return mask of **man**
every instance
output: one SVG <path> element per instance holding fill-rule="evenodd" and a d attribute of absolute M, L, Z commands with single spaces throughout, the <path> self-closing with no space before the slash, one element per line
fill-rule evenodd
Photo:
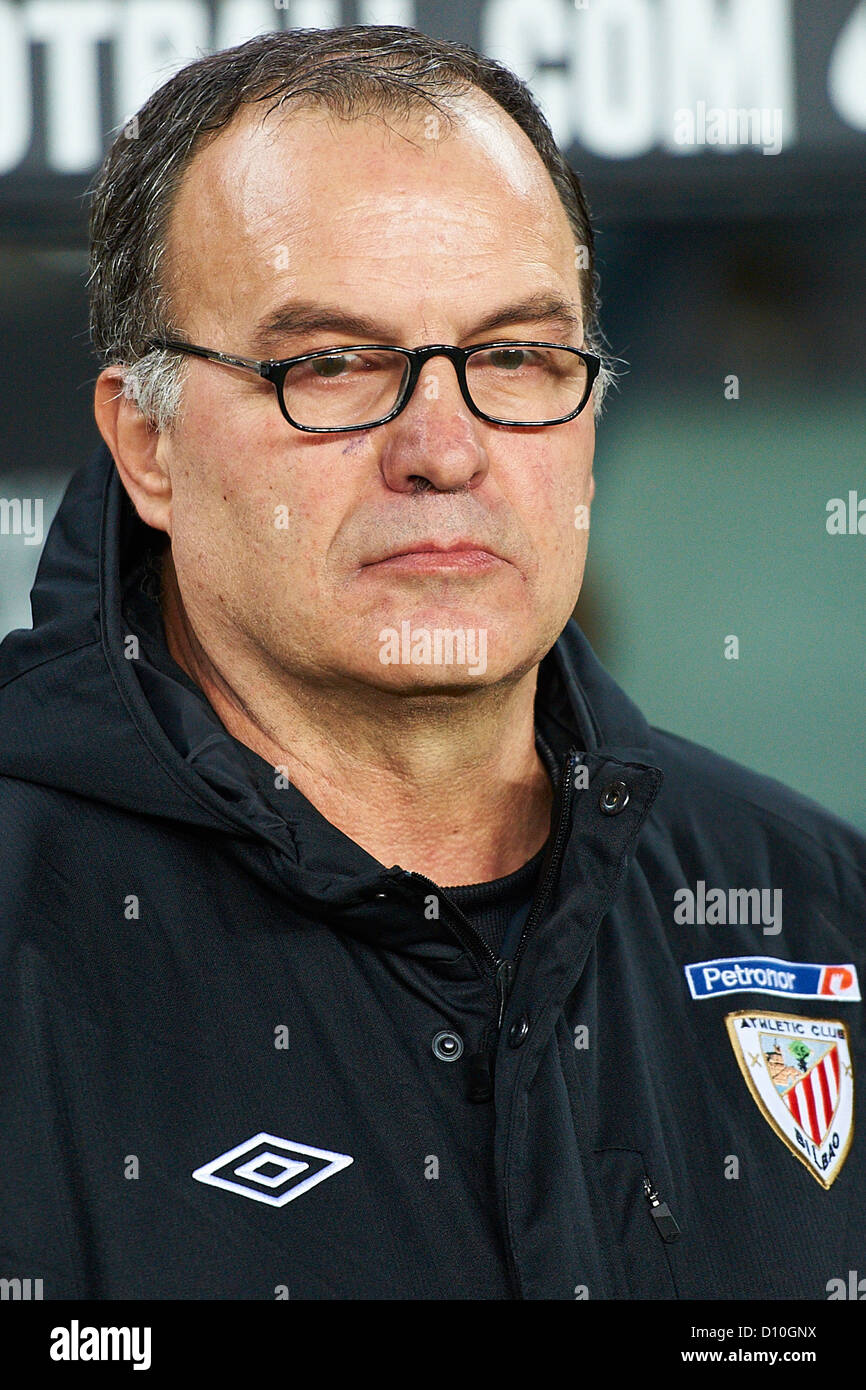
<path fill-rule="evenodd" d="M 586 559 L 595 419 L 607 370 L 596 340 L 592 236 L 582 195 L 523 85 L 493 62 L 409 30 L 388 27 L 267 35 L 184 68 L 141 109 L 136 139 L 115 141 L 93 195 L 93 335 L 106 363 L 96 383 L 95 416 L 105 444 L 71 484 L 47 542 L 33 595 L 34 631 L 11 634 L 0 651 L 4 959 L 2 1247 L 10 1273 L 44 1280 L 44 1297 L 433 1299 L 820 1298 L 862 1258 L 864 1149 L 852 1109 L 863 1040 L 857 971 L 865 909 L 863 838 L 814 804 L 697 746 L 651 728 L 603 670 L 571 617 Z"/>

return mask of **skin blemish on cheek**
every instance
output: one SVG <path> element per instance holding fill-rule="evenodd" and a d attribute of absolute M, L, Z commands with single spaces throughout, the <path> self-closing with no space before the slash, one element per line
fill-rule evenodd
<path fill-rule="evenodd" d="M 342 454 L 345 455 L 356 452 L 359 448 L 363 447 L 366 441 L 362 436 L 359 436 L 349 442 L 342 450 Z"/>

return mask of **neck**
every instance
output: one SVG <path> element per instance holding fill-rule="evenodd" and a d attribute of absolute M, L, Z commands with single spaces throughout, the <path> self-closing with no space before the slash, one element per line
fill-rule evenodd
<path fill-rule="evenodd" d="M 201 689 L 228 732 L 284 774 L 322 815 L 380 862 L 418 872 L 443 885 L 482 882 L 509 874 L 524 865 L 542 846 L 549 835 L 552 783 L 535 749 L 534 714 L 537 666 L 513 683 L 455 696 L 409 696 L 370 689 L 321 686 L 266 667 L 250 653 L 222 653 L 218 641 L 209 641 L 194 630 L 182 601 L 169 549 L 163 568 L 163 616 L 168 646 L 174 660 Z"/>

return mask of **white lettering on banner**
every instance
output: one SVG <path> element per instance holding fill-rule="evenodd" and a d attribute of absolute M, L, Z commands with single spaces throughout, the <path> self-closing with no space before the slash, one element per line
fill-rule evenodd
<path fill-rule="evenodd" d="M 215 40 L 214 48 L 221 49 L 235 46 L 261 33 L 277 29 L 280 25 L 279 8 L 275 6 L 275 0 L 226 0 L 216 11 Z"/>
<path fill-rule="evenodd" d="M 796 137 L 791 0 L 596 0 L 580 7 L 563 0 L 488 0 L 477 5 L 479 43 L 483 52 L 500 59 L 528 81 L 563 149 L 578 141 L 590 152 L 608 158 L 629 158 L 659 147 L 681 158 L 697 147 L 675 142 L 674 111 L 704 102 L 708 108 L 783 111 L 783 146 L 789 150 Z M 44 49 L 45 147 L 49 170 L 59 173 L 86 173 L 98 165 L 107 132 L 118 129 L 175 70 L 196 57 L 270 29 L 289 26 L 326 28 L 344 22 L 416 24 L 414 0 L 367 0 L 352 9 L 340 0 L 291 0 L 285 7 L 255 0 L 105 0 L 0 0 L 0 174 L 14 169 L 25 158 L 32 134 L 31 48 Z M 833 94 L 843 116 L 862 129 L 859 104 L 852 96 L 851 55 L 861 42 L 858 28 L 850 30 L 834 67 Z M 111 44 L 112 109 L 101 110 L 98 44 Z"/>
<path fill-rule="evenodd" d="M 572 85 L 572 101 L 580 116 L 578 135 L 582 143 L 595 153 L 611 158 L 624 158 L 646 153 L 656 141 L 654 49 L 654 8 L 644 0 L 613 0 L 612 4 L 592 7 L 584 16 L 576 32 L 575 63 Z"/>
<path fill-rule="evenodd" d="M 331 28 L 344 21 L 340 0 L 296 0 L 278 9 L 271 0 L 219 0 L 211 7 L 203 0 L 24 0 L 0 0 L 0 175 L 14 169 L 25 157 L 32 138 L 33 98 L 31 79 L 31 48 L 37 44 L 44 52 L 46 162 L 51 173 L 84 173 L 96 167 L 102 158 L 105 133 L 121 126 L 173 72 L 204 53 L 230 46 L 280 26 Z M 414 0 L 362 0 L 359 22 L 415 25 Z M 99 43 L 112 43 L 110 72 L 114 83 L 111 112 L 101 111 Z"/>
<path fill-rule="evenodd" d="M 289 8 L 289 22 L 293 28 L 302 28 L 321 27 L 325 28 L 336 27 L 341 21 L 341 0 L 291 0 Z"/>
<path fill-rule="evenodd" d="M 676 140 L 674 114 L 681 109 L 741 109 L 780 112 L 779 144 L 787 146 L 796 135 L 792 61 L 790 0 L 735 0 L 722 11 L 713 0 L 663 0 L 667 16 L 667 80 L 664 85 L 666 110 L 660 138 L 669 151 L 683 153 L 683 142 Z"/>
<path fill-rule="evenodd" d="M 572 34 L 575 15 L 561 0 L 492 0 L 481 10 L 479 32 L 481 51 L 511 69 L 527 83 L 546 116 L 556 139 L 561 144 L 563 135 L 567 144 L 572 134 L 572 90 L 565 64 L 572 45 Z M 557 64 L 557 67 L 540 67 L 541 64 Z"/>
<path fill-rule="evenodd" d="M 206 51 L 209 46 L 209 14 L 198 0 L 130 0 L 122 9 L 118 35 L 116 84 L 114 122 L 121 124 L 146 101 L 153 91 L 181 67 L 200 56 L 198 50 Z"/>
<path fill-rule="evenodd" d="M 32 100 L 29 53 L 20 13 L 17 8 L 4 0 L 0 5 L 0 176 L 13 168 L 25 157 L 30 142 L 32 125 Z"/>
<path fill-rule="evenodd" d="M 44 47 L 46 95 L 46 146 L 49 163 L 55 172 L 68 173 L 88 168 L 100 162 L 102 151 L 97 44 L 114 36 L 117 20 L 117 7 L 113 0 L 35 0 L 24 8 L 30 38 Z"/>
<path fill-rule="evenodd" d="M 356 0 L 358 8 L 358 22 L 364 24 L 399 24 L 416 27 L 413 0 Z"/>
<path fill-rule="evenodd" d="M 830 99 L 840 118 L 855 129 L 866 130 L 866 83 L 863 76 L 866 71 L 866 5 L 862 0 L 857 9 L 852 12 L 836 40 L 829 67 L 827 82 Z"/>
<path fill-rule="evenodd" d="M 279 29 L 282 17 L 293 27 L 309 27 L 324 28 L 338 26 L 345 17 L 339 0 L 222 0 L 215 10 L 214 49 L 220 49 L 235 46 L 258 34 Z M 355 6 L 357 23 L 367 25 L 389 24 L 416 27 L 415 0 L 356 0 Z"/>
<path fill-rule="evenodd" d="M 552 127 L 555 138 L 565 149 L 576 140 L 594 154 L 611 158 L 635 157 L 658 145 L 679 156 L 695 148 L 678 144 L 673 135 L 675 109 L 695 106 L 698 100 L 727 108 L 781 108 L 783 115 L 782 141 L 787 149 L 796 139 L 791 0 L 731 0 L 722 8 L 713 0 L 599 0 L 579 9 L 551 0 L 491 0 L 482 13 L 481 40 L 484 51 L 515 69 L 530 85 Z"/>

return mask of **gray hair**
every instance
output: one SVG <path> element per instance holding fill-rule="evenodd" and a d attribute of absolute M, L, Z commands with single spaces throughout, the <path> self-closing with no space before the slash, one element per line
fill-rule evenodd
<path fill-rule="evenodd" d="M 583 307 L 585 346 L 600 356 L 602 364 L 594 391 L 594 412 L 599 416 L 606 388 L 617 375 L 602 345 L 593 229 L 580 181 L 557 147 L 548 123 L 527 87 L 511 70 L 463 45 L 431 37 L 404 26 L 355 26 L 270 32 L 187 64 L 155 91 L 112 143 L 90 189 L 90 338 L 104 365 L 124 366 L 122 391 L 160 432 L 172 429 L 179 419 L 188 359 L 162 349 L 147 349 L 149 339 L 180 334 L 165 273 L 167 228 L 173 203 L 192 157 L 247 104 L 272 100 L 265 115 L 291 101 L 299 106 L 324 108 L 346 121 L 362 113 L 412 115 L 423 107 L 434 107 L 450 125 L 449 113 L 438 102 L 476 87 L 493 99 L 526 133 L 546 166 L 574 233 Z"/>

